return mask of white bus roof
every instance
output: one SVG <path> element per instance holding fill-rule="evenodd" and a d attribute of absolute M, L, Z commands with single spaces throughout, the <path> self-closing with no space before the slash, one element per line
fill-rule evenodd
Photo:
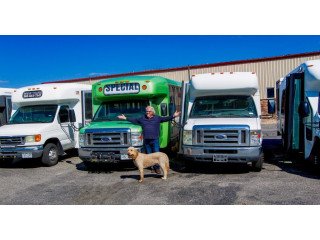
<path fill-rule="evenodd" d="M 0 95 L 12 95 L 12 93 L 13 93 L 15 89 L 11 88 L 0 88 Z"/>
<path fill-rule="evenodd" d="M 194 96 L 203 96 L 215 94 L 218 95 L 230 95 L 234 94 L 241 95 L 253 95 L 259 91 L 258 79 L 256 74 L 251 72 L 222 72 L 220 73 L 210 73 L 194 75 L 191 82 L 191 88 Z"/>
<path fill-rule="evenodd" d="M 304 71 L 305 75 L 305 91 L 320 91 L 320 59 L 315 59 L 317 60 L 310 60 L 303 63 L 287 75 L 289 75 L 293 73 L 296 73 Z"/>
<path fill-rule="evenodd" d="M 42 84 L 24 87 L 17 89 L 12 95 L 12 102 L 18 105 L 43 104 L 51 104 L 55 103 L 55 104 L 64 102 L 77 101 L 81 98 L 81 90 L 91 90 L 91 85 L 72 83 L 53 83 L 51 84 Z"/>

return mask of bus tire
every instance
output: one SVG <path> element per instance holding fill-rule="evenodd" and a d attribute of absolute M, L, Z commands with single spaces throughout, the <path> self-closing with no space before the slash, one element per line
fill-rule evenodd
<path fill-rule="evenodd" d="M 59 155 L 57 146 L 53 143 L 47 143 L 44 148 L 42 157 L 41 161 L 43 165 L 48 166 L 48 167 L 56 165 L 58 163 Z"/>
<path fill-rule="evenodd" d="M 265 154 L 261 153 L 259 159 L 256 161 L 252 162 L 252 168 L 254 172 L 260 172 L 262 170 L 264 159 L 264 155 Z"/>

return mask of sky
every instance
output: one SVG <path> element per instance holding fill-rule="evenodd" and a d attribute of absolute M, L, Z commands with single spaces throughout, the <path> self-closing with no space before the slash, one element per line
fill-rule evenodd
<path fill-rule="evenodd" d="M 13 36 L 1 35 L 0 40 L 0 87 L 17 88 L 49 81 L 64 80 L 94 76 L 132 72 L 147 70 L 171 68 L 193 65 L 259 58 L 296 54 L 316 51 L 320 51 L 320 35 L 308 35 L 304 36 L 298 35 L 255 35 L 171 35 L 82 35 L 78 36 L 70 35 L 38 35 L 34 36 L 18 35 Z"/>

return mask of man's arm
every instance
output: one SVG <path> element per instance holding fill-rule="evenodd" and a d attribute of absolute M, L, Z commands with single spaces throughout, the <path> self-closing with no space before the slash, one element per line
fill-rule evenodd
<path fill-rule="evenodd" d="M 120 116 L 119 114 L 118 119 L 125 120 L 126 120 L 133 123 L 138 124 L 140 123 L 138 119 L 134 118 L 128 118 L 123 114 L 121 115 Z"/>
<path fill-rule="evenodd" d="M 181 112 L 176 111 L 173 115 L 173 116 L 164 117 L 160 117 L 160 122 L 164 122 L 169 121 L 175 118 L 176 117 L 180 116 Z"/>

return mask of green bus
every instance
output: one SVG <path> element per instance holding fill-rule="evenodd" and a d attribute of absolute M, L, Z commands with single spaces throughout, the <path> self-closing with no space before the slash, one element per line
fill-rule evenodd
<path fill-rule="evenodd" d="M 130 76 L 103 80 L 92 85 L 92 100 L 94 116 L 91 123 L 80 129 L 79 134 L 80 145 L 79 152 L 80 159 L 86 164 L 97 162 L 111 162 L 116 163 L 121 161 L 130 160 L 127 155 L 127 148 L 132 146 L 138 149 L 139 151 L 144 152 L 142 131 L 142 127 L 127 121 L 119 120 L 118 116 L 124 113 L 126 117 L 132 117 L 137 118 L 144 115 L 146 106 L 151 105 L 159 116 L 171 116 L 176 110 L 180 111 L 181 107 L 181 82 L 176 81 L 157 76 Z M 172 151 L 176 149 L 178 144 L 179 130 L 177 126 L 174 122 L 163 122 L 160 127 L 160 148 L 164 151 L 168 150 Z"/>

